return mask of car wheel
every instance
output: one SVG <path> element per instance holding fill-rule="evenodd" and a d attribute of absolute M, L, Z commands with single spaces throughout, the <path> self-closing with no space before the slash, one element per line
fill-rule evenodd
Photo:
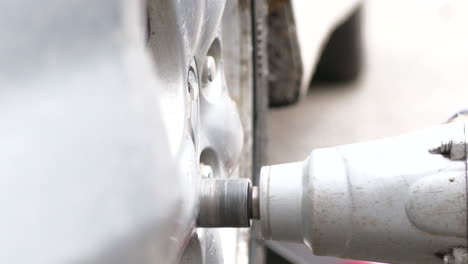
<path fill-rule="evenodd" d="M 192 180 L 194 189 L 202 178 L 252 178 L 260 163 L 258 153 L 263 143 L 258 143 L 261 136 L 266 93 L 260 90 L 261 78 L 265 78 L 258 69 L 252 51 L 257 49 L 253 44 L 252 3 L 248 1 L 194 1 L 190 0 L 182 1 L 148 0 L 148 45 L 151 50 L 158 78 L 163 79 L 167 85 L 161 92 L 160 96 L 164 106 L 162 110 L 169 126 L 177 153 L 182 154 L 180 159 L 182 168 L 186 160 L 195 161 L 198 167 Z M 247 263 L 249 259 L 249 243 L 250 235 L 248 230 L 241 230 L 208 228 L 198 228 L 194 222 L 192 231 L 181 245 L 179 263 Z M 194 149 L 184 154 L 183 148 Z M 186 137 L 190 140 L 179 140 Z"/>

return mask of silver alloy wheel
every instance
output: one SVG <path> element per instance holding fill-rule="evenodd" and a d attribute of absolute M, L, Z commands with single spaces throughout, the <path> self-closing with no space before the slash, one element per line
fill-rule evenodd
<path fill-rule="evenodd" d="M 0 45 L 0 88 L 0 119 L 4 128 L 0 130 L 0 197 L 0 206 L 4 215 L 0 229 L 1 263 L 189 263 L 247 262 L 247 234 L 233 230 L 197 229 L 198 189 L 201 177 L 250 177 L 252 114 L 251 45 L 249 4 L 245 1 L 194 0 L 135 0 L 86 0 L 58 1 L 6 0 L 0 9 L 3 33 Z"/>
<path fill-rule="evenodd" d="M 188 0 L 182 1 L 148 0 L 148 45 L 153 54 L 157 77 L 168 84 L 164 89 L 158 88 L 163 106 L 163 112 L 170 138 L 170 145 L 174 152 L 179 153 L 179 167 L 197 161 L 198 167 L 196 172 L 188 170 L 187 174 L 192 173 L 193 188 L 196 189 L 201 177 L 251 177 L 252 155 L 252 134 L 253 92 L 251 44 L 252 46 L 250 1 L 220 1 L 214 0 L 198 1 Z M 190 235 L 181 245 L 179 259 L 180 263 L 248 263 L 248 231 L 228 229 L 203 229 L 194 227 Z"/>

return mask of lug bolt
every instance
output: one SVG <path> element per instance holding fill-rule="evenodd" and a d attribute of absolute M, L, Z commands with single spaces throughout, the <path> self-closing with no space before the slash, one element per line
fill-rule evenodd
<path fill-rule="evenodd" d="M 213 178 L 214 176 L 214 174 L 211 166 L 200 163 L 200 174 L 203 179 L 209 178 Z"/>
<path fill-rule="evenodd" d="M 198 97 L 198 92 L 199 88 L 198 83 L 198 79 L 194 69 L 191 67 L 188 72 L 188 82 L 187 80 L 188 86 L 188 91 L 190 95 L 191 100 L 195 101 Z"/>
<path fill-rule="evenodd" d="M 250 181 L 247 179 L 202 179 L 200 187 L 199 198 L 199 202 L 200 208 L 197 220 L 197 227 L 249 227 L 252 214 L 251 202 L 252 188 Z"/>
<path fill-rule="evenodd" d="M 445 256 L 444 254 L 443 260 L 443 264 L 455 264 L 455 260 L 454 256 L 450 254 L 446 254 Z"/>
<path fill-rule="evenodd" d="M 452 139 L 441 142 L 441 143 L 438 147 L 430 149 L 428 153 L 435 154 L 440 154 L 447 157 L 452 160 L 462 160 L 466 158 L 466 149 L 465 142 L 461 140 L 459 141 L 454 141 Z"/>
<path fill-rule="evenodd" d="M 214 80 L 216 76 L 217 71 L 216 67 L 216 63 L 215 59 L 211 56 L 207 56 L 205 60 L 204 67 L 204 75 L 203 80 L 205 84 L 212 83 Z"/>

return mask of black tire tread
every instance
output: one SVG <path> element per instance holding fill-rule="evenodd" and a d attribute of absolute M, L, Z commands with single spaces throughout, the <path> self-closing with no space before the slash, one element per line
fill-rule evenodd
<path fill-rule="evenodd" d="M 268 54 L 269 76 L 269 106 L 282 106 L 291 104 L 298 101 L 300 93 L 300 87 L 302 75 L 302 65 L 296 31 L 294 17 L 290 0 L 269 0 L 268 3 Z"/>
<path fill-rule="evenodd" d="M 362 28 L 363 4 L 357 6 L 355 10 L 351 14 L 343 23 L 337 26 L 330 36 L 327 43 L 322 52 L 314 74 L 313 81 L 324 82 L 347 82 L 356 80 L 360 75 L 362 67 L 363 48 L 362 39 Z"/>

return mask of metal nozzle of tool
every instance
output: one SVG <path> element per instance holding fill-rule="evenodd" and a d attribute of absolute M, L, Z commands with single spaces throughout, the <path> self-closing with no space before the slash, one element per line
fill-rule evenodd
<path fill-rule="evenodd" d="M 203 179 L 201 185 L 199 197 L 200 207 L 197 223 L 197 227 L 250 227 L 250 219 L 259 219 L 259 213 L 258 188 L 252 186 L 250 180 L 246 179 Z"/>

